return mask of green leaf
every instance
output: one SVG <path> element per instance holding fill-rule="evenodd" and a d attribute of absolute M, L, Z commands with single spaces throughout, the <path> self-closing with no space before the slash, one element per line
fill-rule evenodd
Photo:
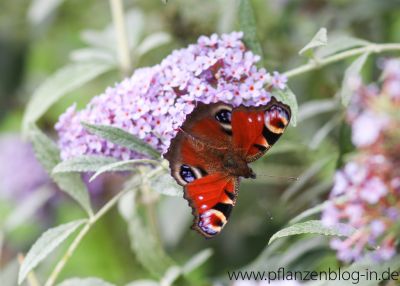
<path fill-rule="evenodd" d="M 55 166 L 53 170 L 53 174 L 59 173 L 80 172 L 96 172 L 100 168 L 104 166 L 117 162 L 117 159 L 112 157 L 98 156 L 78 156 L 80 157 L 75 157 L 61 162 Z"/>
<path fill-rule="evenodd" d="M 117 60 L 114 55 L 111 51 L 104 49 L 98 48 L 92 47 L 94 48 L 83 48 L 72 51 L 69 56 L 72 61 L 85 63 L 86 62 L 103 62 L 108 64 L 111 66 L 116 67 L 117 65 Z"/>
<path fill-rule="evenodd" d="M 291 125 L 295 127 L 297 124 L 298 105 L 296 97 L 292 91 L 289 87 L 287 87 L 283 90 L 279 89 L 273 89 L 271 93 L 272 93 L 272 95 L 276 97 L 277 100 L 288 105 L 290 107 L 291 111 Z"/>
<path fill-rule="evenodd" d="M 59 150 L 53 141 L 51 140 L 35 126 L 31 124 L 31 129 L 29 133 L 29 136 L 34 148 L 36 157 L 42 164 L 47 172 L 49 173 L 60 189 L 68 194 L 81 205 L 84 210 L 91 216 L 93 213 L 90 205 L 90 201 L 87 189 L 79 174 L 69 173 L 71 174 L 52 174 L 53 168 L 60 163 Z"/>
<path fill-rule="evenodd" d="M 371 43 L 365 40 L 360 39 L 349 36 L 343 35 L 339 35 L 337 36 L 330 36 L 329 41 L 329 42 L 326 46 L 322 47 L 315 52 L 315 55 L 320 58 L 327 57 L 331 55 L 333 55 L 339 52 L 347 50 L 352 48 L 366 46 L 370 44 L 372 44 Z"/>
<path fill-rule="evenodd" d="M 292 219 L 290 220 L 289 224 L 295 224 L 299 222 L 305 218 L 309 217 L 315 214 L 317 214 L 323 211 L 326 206 L 327 206 L 329 202 L 325 201 L 327 202 L 322 203 L 304 211 Z"/>
<path fill-rule="evenodd" d="M 60 225 L 54 228 L 52 228 L 43 233 L 39 238 L 32 246 L 28 252 L 20 268 L 18 280 L 18 284 L 22 283 L 28 274 L 30 272 L 43 260 L 53 251 L 64 241 L 76 230 L 83 224 L 88 220 L 78 220 L 66 224 Z"/>
<path fill-rule="evenodd" d="M 160 285 L 164 286 L 173 286 L 175 281 L 180 277 L 182 273 L 182 269 L 178 266 L 174 265 L 167 269 L 167 270 L 164 275 L 160 280 Z"/>
<path fill-rule="evenodd" d="M 239 20 L 241 32 L 242 30 L 244 34 L 244 42 L 249 49 L 255 54 L 260 56 L 261 60 L 257 66 L 262 66 L 263 58 L 263 54 L 261 45 L 257 37 L 257 33 L 256 22 L 254 13 L 252 5 L 250 0 L 240 0 L 239 13 Z"/>
<path fill-rule="evenodd" d="M 313 150 L 317 149 L 323 141 L 336 126 L 339 125 L 342 119 L 342 116 L 343 115 L 339 114 L 333 117 L 320 128 L 314 135 L 309 142 L 309 147 L 312 151 Z"/>
<path fill-rule="evenodd" d="M 134 169 L 133 165 L 138 164 L 152 164 L 154 165 L 159 164 L 159 161 L 147 159 L 131 159 L 133 160 L 120 161 L 106 165 L 103 166 L 98 169 L 94 175 L 90 178 L 89 182 L 93 181 L 95 179 L 100 175 L 106 172 L 117 171 L 129 171 L 134 170 Z"/>
<path fill-rule="evenodd" d="M 305 218 L 309 217 L 315 214 L 322 212 L 326 206 L 330 203 L 332 203 L 330 201 L 326 201 L 313 207 L 304 211 L 298 215 L 294 218 L 290 220 L 289 224 L 293 224 L 297 223 Z M 334 199 L 334 202 L 339 203 L 343 202 L 345 200 L 345 196 L 341 196 Z"/>
<path fill-rule="evenodd" d="M 119 128 L 106 125 L 95 125 L 82 122 L 82 125 L 91 133 L 99 136 L 111 142 L 146 155 L 152 158 L 157 159 L 161 158 L 161 154 L 144 142 L 131 134 Z"/>
<path fill-rule="evenodd" d="M 369 53 L 367 52 L 358 57 L 346 70 L 344 76 L 342 84 L 341 93 L 342 101 L 343 105 L 347 106 L 353 93 L 354 93 L 354 82 L 361 78 L 361 75 L 360 75 L 362 68 L 366 61 L 369 55 Z"/>
<path fill-rule="evenodd" d="M 64 67 L 51 76 L 36 89 L 26 109 L 23 120 L 23 130 L 26 134 L 30 123 L 34 123 L 55 103 L 68 93 L 111 69 L 111 65 L 104 63 L 92 63 L 74 63 Z"/>
<path fill-rule="evenodd" d="M 274 241 L 280 238 L 290 236 L 301 234 L 318 234 L 328 236 L 346 236 L 337 228 L 330 228 L 326 227 L 318 220 L 311 220 L 304 222 L 295 224 L 281 230 L 274 234 L 269 240 L 268 245 Z"/>
<path fill-rule="evenodd" d="M 182 272 L 185 274 L 187 274 L 191 272 L 202 265 L 203 264 L 212 256 L 213 252 L 213 250 L 209 248 L 208 248 L 196 254 L 188 261 L 184 264 L 182 268 Z"/>
<path fill-rule="evenodd" d="M 139 262 L 151 273 L 158 278 L 162 278 L 170 267 L 177 264 L 165 253 L 164 249 L 159 240 L 156 236 L 153 229 L 151 228 L 149 218 L 144 217 L 146 206 L 141 205 L 137 205 L 136 198 L 136 190 L 126 194 L 119 202 L 119 210 L 122 216 L 126 221 L 128 225 L 128 232 L 131 242 L 131 247 Z"/>
<path fill-rule="evenodd" d="M 182 186 L 178 185 L 175 180 L 176 179 L 173 179 L 169 172 L 156 177 L 149 182 L 152 189 L 162 194 L 170 196 L 177 196 L 182 197 L 183 195 L 183 190 Z"/>
<path fill-rule="evenodd" d="M 32 28 L 34 29 L 43 24 L 59 7 L 65 1 L 63 0 L 54 0 L 50 1 L 46 0 L 32 0 L 34 1 L 30 1 L 30 4 L 27 15 L 27 18 L 32 26 L 35 26 Z"/>
<path fill-rule="evenodd" d="M 138 280 L 131 282 L 125 286 L 160 286 L 160 285 L 157 281 L 153 280 L 149 280 L 148 279 L 144 280 Z"/>
<path fill-rule="evenodd" d="M 136 49 L 135 51 L 139 57 L 140 56 L 141 56 L 156 48 L 166 44 L 167 43 L 171 41 L 171 37 L 168 33 L 162 32 L 157 32 L 152 34 L 151 34 L 145 38 L 143 40 L 140 44 Z"/>
<path fill-rule="evenodd" d="M 298 122 L 300 122 L 318 115 L 322 113 L 334 111 L 338 110 L 339 106 L 338 100 L 334 99 L 317 99 L 319 100 L 315 100 L 309 101 L 299 106 L 299 109 L 297 118 Z"/>
<path fill-rule="evenodd" d="M 71 278 L 62 282 L 63 283 L 58 284 L 58 286 L 114 286 L 114 284 L 112 284 L 101 279 L 93 277 L 94 278 L 90 277 L 91 278 Z"/>
<path fill-rule="evenodd" d="M 308 57 L 312 57 L 314 53 L 313 54 L 313 49 L 315 49 L 315 48 L 327 45 L 328 40 L 327 36 L 327 32 L 326 28 L 321 28 L 315 35 L 309 43 L 299 51 L 300 56 L 301 55 L 304 54 Z"/>

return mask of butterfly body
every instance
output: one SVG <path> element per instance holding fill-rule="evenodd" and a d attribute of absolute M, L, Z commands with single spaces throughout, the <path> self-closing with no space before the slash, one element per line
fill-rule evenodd
<path fill-rule="evenodd" d="M 267 105 L 256 107 L 250 107 L 240 106 L 236 108 L 221 102 L 210 104 L 199 103 L 195 109 L 186 119 L 179 132 L 171 142 L 170 148 L 164 156 L 170 163 L 171 174 L 184 189 L 184 196 L 188 201 L 195 219 L 192 227 L 206 237 L 212 237 L 219 233 L 225 225 L 236 202 L 240 177 L 247 178 L 256 178 L 255 174 L 248 164 L 256 160 L 264 154 L 276 141 L 280 137 L 290 120 L 290 108 L 272 98 Z"/>

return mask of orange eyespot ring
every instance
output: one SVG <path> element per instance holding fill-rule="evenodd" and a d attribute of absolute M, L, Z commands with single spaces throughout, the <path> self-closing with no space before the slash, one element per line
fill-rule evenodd
<path fill-rule="evenodd" d="M 198 227 L 205 233 L 211 236 L 215 235 L 220 232 L 226 223 L 226 219 L 224 215 L 219 211 L 212 209 L 210 209 L 201 215 L 199 220 Z"/>
<path fill-rule="evenodd" d="M 279 106 L 275 105 L 274 105 L 269 109 L 265 112 L 264 120 L 265 124 L 265 125 L 271 132 L 279 134 L 282 134 L 288 124 L 289 120 L 289 116 L 286 110 Z"/>

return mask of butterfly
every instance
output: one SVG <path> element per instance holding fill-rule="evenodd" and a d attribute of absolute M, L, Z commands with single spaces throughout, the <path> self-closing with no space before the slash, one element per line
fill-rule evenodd
<path fill-rule="evenodd" d="M 256 178 L 255 174 L 248 164 L 260 158 L 280 137 L 290 122 L 291 112 L 290 107 L 272 98 L 266 105 L 255 107 L 246 107 L 242 105 L 235 108 L 227 104 L 220 102 L 210 104 L 198 103 L 196 107 L 186 118 L 178 133 L 171 141 L 170 147 L 164 156 L 169 162 L 172 175 L 179 184 L 184 187 L 184 197 L 191 207 L 194 220 L 192 228 L 207 238 L 211 238 L 220 233 L 228 220 L 237 198 L 240 178 Z"/>

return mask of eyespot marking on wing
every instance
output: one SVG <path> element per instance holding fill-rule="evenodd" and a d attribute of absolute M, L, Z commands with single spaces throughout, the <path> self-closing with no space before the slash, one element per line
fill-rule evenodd
<path fill-rule="evenodd" d="M 197 179 L 203 177 L 203 172 L 207 173 L 204 170 L 194 167 L 184 164 L 182 164 L 179 169 L 175 177 L 179 180 L 180 185 L 185 185 L 192 182 Z"/>
<path fill-rule="evenodd" d="M 228 106 L 223 106 L 225 105 L 218 107 L 214 112 L 215 116 L 214 114 L 215 119 L 219 122 L 223 129 L 228 135 L 232 136 L 232 128 L 231 124 L 232 116 L 232 108 Z"/>
<path fill-rule="evenodd" d="M 225 215 L 220 211 L 215 209 L 211 209 L 200 215 L 200 216 L 198 224 L 199 229 L 207 235 L 211 237 L 214 236 L 220 232 L 225 225 L 227 221 Z"/>
<path fill-rule="evenodd" d="M 290 117 L 287 111 L 282 107 L 278 105 L 272 105 L 269 109 L 265 111 L 264 118 L 265 126 L 270 132 L 278 134 L 282 134 L 284 131 L 289 122 Z"/>

